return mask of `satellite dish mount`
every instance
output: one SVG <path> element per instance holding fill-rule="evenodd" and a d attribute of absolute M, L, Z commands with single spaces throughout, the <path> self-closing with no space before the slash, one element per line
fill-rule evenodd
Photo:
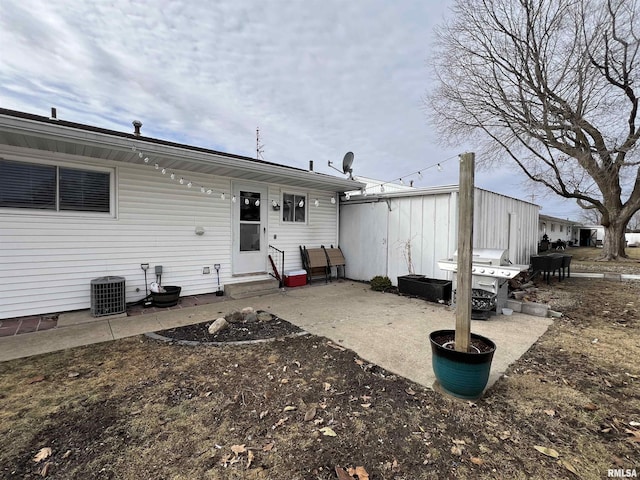
<path fill-rule="evenodd" d="M 352 166 L 354 158 L 354 153 L 349 151 L 344 155 L 341 173 L 349 175 L 349 179 L 353 179 L 352 171 L 353 172 Z M 333 162 L 329 160 L 327 165 L 340 173 L 340 170 L 333 166 Z"/>

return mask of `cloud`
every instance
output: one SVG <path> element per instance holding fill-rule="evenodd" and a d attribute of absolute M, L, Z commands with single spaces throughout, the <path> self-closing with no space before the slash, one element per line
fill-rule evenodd
<path fill-rule="evenodd" d="M 270 2 L 219 0 L 215 2 L 143 1 L 78 2 L 73 0 L 4 0 L 0 5 L 0 44 L 5 45 L 0 80 L 0 102 L 4 107 L 44 114 L 55 105 L 61 118 L 130 132 L 133 118 L 143 121 L 143 134 L 246 155 L 255 156 L 255 129 L 260 126 L 265 160 L 304 168 L 314 159 L 317 170 L 329 172 L 326 161 L 340 162 L 346 150 L 355 152 L 355 173 L 388 181 L 468 150 L 464 145 L 457 152 L 438 147 L 422 110 L 422 99 L 428 85 L 427 57 L 433 28 L 446 12 L 447 2 L 417 0 L 394 2 L 379 0 L 348 2 L 333 0 L 294 2 Z M 428 177 L 439 184 L 457 182 L 457 163 L 449 161 L 441 174 Z M 490 188 L 506 194 L 504 181 Z M 417 186 L 430 184 L 415 177 Z"/>

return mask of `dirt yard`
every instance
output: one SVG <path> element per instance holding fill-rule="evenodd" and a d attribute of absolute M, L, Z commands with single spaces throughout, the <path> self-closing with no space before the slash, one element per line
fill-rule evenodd
<path fill-rule="evenodd" d="M 388 373 L 323 338 L 308 336 L 249 346 L 190 347 L 167 344 L 140 337 L 64 351 L 0 364 L 0 478 L 100 479 L 356 479 L 556 479 L 605 479 L 609 469 L 634 469 L 640 475 L 640 314 L 639 283 L 574 278 L 539 286 L 538 297 L 565 315 L 476 403 L 452 399 Z"/>

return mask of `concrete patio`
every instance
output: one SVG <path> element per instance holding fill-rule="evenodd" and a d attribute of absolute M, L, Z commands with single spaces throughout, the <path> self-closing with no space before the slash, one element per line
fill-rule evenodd
<path fill-rule="evenodd" d="M 327 337 L 337 344 L 354 351 L 364 359 L 425 386 L 431 388 L 434 381 L 428 335 L 433 330 L 454 328 L 456 314 L 446 306 L 427 302 L 423 300 L 371 291 L 368 284 L 346 281 L 288 289 L 275 294 L 238 300 L 222 297 L 222 301 L 177 310 L 154 312 L 142 315 L 116 318 L 91 318 L 88 311 L 72 312 L 54 329 L 0 338 L 0 362 L 8 360 L 127 337 L 189 324 L 210 321 L 229 312 L 248 306 L 271 312 L 313 334 Z M 515 313 L 510 316 L 495 316 L 486 321 L 472 321 L 472 331 L 490 338 L 497 344 L 490 379 L 491 385 L 504 373 L 508 366 L 524 354 L 551 325 L 552 319 Z"/>

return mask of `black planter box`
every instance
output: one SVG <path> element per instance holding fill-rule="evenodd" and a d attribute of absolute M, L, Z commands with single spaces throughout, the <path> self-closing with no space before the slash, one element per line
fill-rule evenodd
<path fill-rule="evenodd" d="M 398 276 L 398 291 L 402 294 L 416 296 L 432 302 L 437 302 L 441 300 L 447 301 L 451 300 L 452 282 L 447 280 L 433 279 L 427 278 L 421 275 Z"/>
<path fill-rule="evenodd" d="M 152 298 L 153 306 L 163 308 L 174 306 L 178 304 L 179 299 L 181 291 L 181 286 L 164 286 L 165 292 L 163 293 L 151 293 Z"/>

